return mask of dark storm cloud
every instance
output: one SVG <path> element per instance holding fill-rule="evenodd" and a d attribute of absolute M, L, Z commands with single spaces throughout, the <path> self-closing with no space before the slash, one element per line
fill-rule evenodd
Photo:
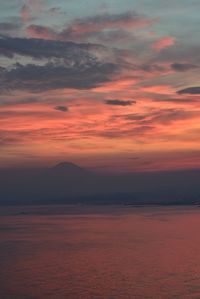
<path fill-rule="evenodd" d="M 121 100 L 116 99 L 112 100 L 105 100 L 105 104 L 109 105 L 122 106 L 129 106 L 136 103 L 136 101 L 128 100 Z"/>
<path fill-rule="evenodd" d="M 67 112 L 68 111 L 68 107 L 64 106 L 58 106 L 54 107 L 54 109 L 62 112 Z"/>
<path fill-rule="evenodd" d="M 47 64 L 35 64 L 31 63 L 24 65 L 18 63 L 7 69 L 0 68 L 0 90 L 7 90 L 20 89 L 29 90 L 35 92 L 46 90 L 64 88 L 87 89 L 95 87 L 105 82 L 109 82 L 113 74 L 119 70 L 119 66 L 105 59 L 103 55 L 98 55 L 101 51 L 105 51 L 105 47 L 100 45 L 57 41 L 51 40 L 17 38 L 1 37 L 0 40 L 0 54 L 5 56 L 12 57 L 16 54 L 23 56 L 27 56 L 31 58 L 47 60 Z"/>
<path fill-rule="evenodd" d="M 33 38 L 14 38 L 2 36 L 0 39 L 0 55 L 5 55 L 14 56 L 16 54 L 23 56 L 26 56 L 38 59 L 58 58 L 62 58 L 69 62 L 70 61 L 77 63 L 86 60 L 91 63 L 95 59 L 89 51 L 96 50 L 102 50 L 104 47 L 100 45 L 91 44 L 87 43 L 79 43 L 58 41 L 52 40 L 48 40 Z"/>
<path fill-rule="evenodd" d="M 44 65 L 27 64 L 27 65 L 16 64 L 14 68 L 10 70 L 4 70 L 0 72 L 0 89 L 5 91 L 10 90 L 29 90 L 33 92 L 37 92 L 42 91 L 49 90 L 66 88 L 83 89 L 89 89 L 97 86 L 102 83 L 110 81 L 110 77 L 116 70 L 116 66 L 111 63 L 107 63 L 103 64 L 96 62 L 97 63 L 90 66 L 74 66 L 70 67 L 63 65 L 59 65 L 52 63 L 48 63 Z"/>
<path fill-rule="evenodd" d="M 187 88 L 177 91 L 178 94 L 191 94 L 196 95 L 200 94 L 200 87 L 191 87 Z"/>
<path fill-rule="evenodd" d="M 109 52 L 107 48 L 101 45 L 86 43 L 63 42 L 63 41 L 39 39 L 33 38 L 22 38 L 0 37 L 0 54 L 12 58 L 18 55 L 39 60 L 44 60 L 40 64 L 36 62 L 35 64 L 31 63 L 25 65 L 19 64 L 14 65 L 8 69 L 0 69 L 0 89 L 4 91 L 18 89 L 29 90 L 35 92 L 49 90 L 66 88 L 83 89 L 88 89 L 96 87 L 104 83 L 112 81 L 113 75 L 118 74 L 124 68 L 130 68 L 130 65 L 124 64 L 118 52 L 114 51 Z M 157 66 L 136 65 L 131 67 L 137 70 L 154 71 Z M 107 102 L 108 105 L 117 105 L 126 106 L 131 105 L 134 101 L 122 101 L 118 100 L 113 102 Z"/>
<path fill-rule="evenodd" d="M 182 72 L 197 68 L 199 67 L 197 66 L 192 64 L 184 63 L 173 63 L 172 65 L 171 63 L 171 68 L 175 70 L 176 71 Z"/>

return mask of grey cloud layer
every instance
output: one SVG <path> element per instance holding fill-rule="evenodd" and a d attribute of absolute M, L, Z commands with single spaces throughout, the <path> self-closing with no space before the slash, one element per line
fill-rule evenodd
<path fill-rule="evenodd" d="M 138 65 L 131 65 L 123 62 L 123 51 L 119 53 L 117 49 L 110 50 L 101 45 L 88 43 L 83 43 L 67 42 L 52 40 L 48 40 L 32 38 L 22 38 L 0 37 L 0 55 L 6 56 L 15 60 L 15 56 L 27 57 L 27 61 L 34 59 L 36 63 L 19 64 L 21 63 L 14 64 L 8 69 L 0 69 L 0 89 L 5 90 L 24 89 L 36 92 L 54 89 L 70 88 L 79 89 L 88 89 L 96 87 L 102 84 L 113 80 L 113 76 L 118 75 L 123 68 L 128 68 L 135 72 L 139 70 L 147 72 L 162 71 L 159 66 L 146 64 Z M 107 104 L 124 106 L 132 104 L 134 102 L 107 102 Z"/>
<path fill-rule="evenodd" d="M 81 44 L 70 42 L 64 42 L 38 39 L 6 38 L 5 37 L 0 39 L 0 54 L 12 57 L 16 54 L 45 61 L 49 61 L 44 64 L 35 64 L 31 63 L 23 65 L 18 63 L 11 68 L 7 69 L 0 68 L 0 90 L 26 89 L 34 92 L 51 89 L 68 88 L 83 89 L 87 89 L 98 86 L 99 84 L 110 81 L 112 76 L 118 69 L 117 65 L 104 59 L 104 57 L 99 58 L 98 56 L 103 47 L 97 45 L 87 44 Z"/>
<path fill-rule="evenodd" d="M 15 54 L 26 56 L 38 59 L 51 58 L 62 58 L 68 60 L 72 59 L 72 60 L 80 63 L 84 58 L 91 61 L 95 58 L 91 56 L 90 51 L 103 50 L 104 47 L 99 45 L 84 43 L 65 42 L 59 41 L 47 40 L 32 38 L 26 39 L 28 38 L 22 38 L 0 37 L 0 55 L 4 55 L 10 57 L 14 57 Z"/>
<path fill-rule="evenodd" d="M 16 23 L 6 22 L 1 22 L 0 25 L 0 32 L 12 31 L 17 29 L 21 27 L 20 24 Z"/>
<path fill-rule="evenodd" d="M 53 64 L 54 63 L 48 63 L 42 66 L 31 64 L 25 65 L 17 64 L 13 69 L 9 70 L 4 70 L 0 72 L 0 89 L 5 91 L 8 90 L 15 90 L 20 89 L 25 90 L 29 90 L 33 92 L 38 92 L 46 90 L 59 89 L 65 88 L 84 89 L 89 89 L 95 87 L 104 82 L 108 82 L 110 80 L 109 76 L 113 74 L 116 69 L 115 65 L 107 63 L 108 64 L 103 64 L 97 63 L 87 68 L 75 67 L 71 67 Z"/>

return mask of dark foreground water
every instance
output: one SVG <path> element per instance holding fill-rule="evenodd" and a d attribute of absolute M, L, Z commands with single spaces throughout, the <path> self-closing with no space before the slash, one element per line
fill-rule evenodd
<path fill-rule="evenodd" d="M 97 299 L 171 298 L 200 298 L 200 207 L 143 207 L 139 208 L 127 207 L 69 207 L 65 206 L 55 207 L 13 207 L 0 209 L 0 299 Z"/>

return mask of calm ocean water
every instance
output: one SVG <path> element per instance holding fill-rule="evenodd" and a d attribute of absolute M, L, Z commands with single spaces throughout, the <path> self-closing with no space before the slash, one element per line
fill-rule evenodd
<path fill-rule="evenodd" d="M 200 298 L 200 208 L 196 207 L 100 207 L 40 206 L 36 207 L 4 207 L 0 209 L 0 299 L 119 299 L 150 298 Z"/>

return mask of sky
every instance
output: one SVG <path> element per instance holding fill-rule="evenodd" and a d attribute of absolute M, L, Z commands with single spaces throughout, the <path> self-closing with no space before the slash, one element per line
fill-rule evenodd
<path fill-rule="evenodd" d="M 105 172 L 149 171 L 200 168 L 200 76 L 199 72 L 200 62 L 199 0 L 122 0 L 107 0 L 103 1 L 91 0 L 2 0 L 0 6 L 0 167 L 53 165 L 61 161 L 70 161 L 87 168 Z"/>

